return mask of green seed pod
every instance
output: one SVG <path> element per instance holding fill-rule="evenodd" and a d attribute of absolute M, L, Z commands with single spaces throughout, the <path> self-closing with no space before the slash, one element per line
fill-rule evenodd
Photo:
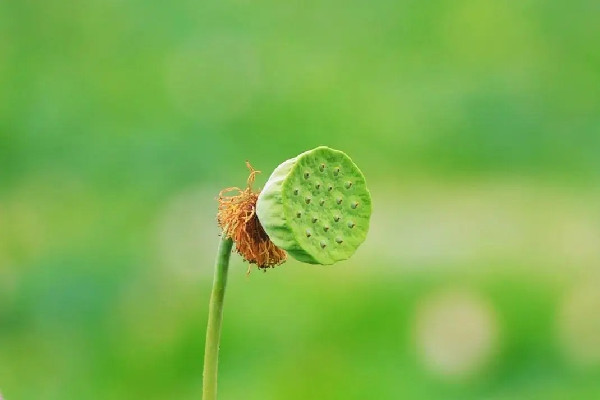
<path fill-rule="evenodd" d="M 258 198 L 256 210 L 260 222 L 272 242 L 300 261 L 315 264 L 330 264 L 349 258 L 366 238 L 371 212 L 371 198 L 362 173 L 349 157 L 345 153 L 322 146 L 303 153 L 279 165 L 271 175 Z"/>

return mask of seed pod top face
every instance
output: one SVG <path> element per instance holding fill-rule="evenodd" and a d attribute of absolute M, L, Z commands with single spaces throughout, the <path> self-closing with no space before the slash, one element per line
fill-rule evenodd
<path fill-rule="evenodd" d="M 256 211 L 261 224 L 274 244 L 288 251 L 290 255 L 301 261 L 314 264 L 330 264 L 349 258 L 366 238 L 371 214 L 371 198 L 362 173 L 349 157 L 343 152 L 321 146 L 286 161 L 275 169 L 258 198 Z"/>

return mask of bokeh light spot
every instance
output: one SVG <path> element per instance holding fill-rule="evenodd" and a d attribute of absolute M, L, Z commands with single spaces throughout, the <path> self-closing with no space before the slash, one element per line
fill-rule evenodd
<path fill-rule="evenodd" d="M 416 344 L 420 359 L 427 370 L 436 375 L 447 378 L 455 379 L 473 375 L 481 370 L 489 360 L 497 346 L 498 332 L 497 318 L 494 311 L 485 300 L 474 294 L 468 292 L 455 291 L 436 293 L 424 299 L 417 309 L 416 324 Z"/>
<path fill-rule="evenodd" d="M 600 298 L 599 283 L 597 279 L 595 282 L 590 281 L 576 286 L 565 297 L 559 310 L 558 321 L 559 336 L 563 351 L 572 362 L 581 366 L 593 366 L 600 365 Z"/>

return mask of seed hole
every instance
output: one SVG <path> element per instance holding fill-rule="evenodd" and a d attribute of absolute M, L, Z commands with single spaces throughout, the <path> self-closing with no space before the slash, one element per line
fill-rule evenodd
<path fill-rule="evenodd" d="M 349 221 L 347 225 L 349 228 L 353 228 L 355 225 L 356 224 L 352 221 Z"/>
<path fill-rule="evenodd" d="M 311 199 L 312 198 L 309 197 L 305 198 L 305 200 L 306 204 L 310 204 L 311 200 Z"/>
<path fill-rule="evenodd" d="M 341 244 L 343 241 L 343 239 L 339 237 L 338 237 L 335 239 L 338 244 Z"/>
<path fill-rule="evenodd" d="M 309 231 L 311 230 L 306 230 L 306 237 L 311 237 L 312 235 L 313 234 Z"/>
<path fill-rule="evenodd" d="M 321 241 L 320 243 L 320 247 L 324 249 L 327 245 L 324 241 Z"/>
<path fill-rule="evenodd" d="M 309 172 L 305 172 L 304 174 L 304 178 L 307 179 L 310 177 L 310 173 Z"/>
<path fill-rule="evenodd" d="M 337 222 L 340 220 L 340 216 L 334 216 L 334 221 Z"/>
<path fill-rule="evenodd" d="M 320 189 L 321 185 L 322 184 L 318 183 L 315 185 L 316 189 Z"/>
<path fill-rule="evenodd" d="M 359 203 L 358 202 L 354 202 L 351 204 L 351 208 L 354 209 L 356 209 L 357 208 Z"/>
<path fill-rule="evenodd" d="M 337 176 L 339 175 L 340 169 L 341 168 L 337 167 L 334 169 L 334 175 Z"/>
<path fill-rule="evenodd" d="M 339 206 L 342 202 L 342 198 L 338 198 L 336 201 L 336 202 Z"/>
<path fill-rule="evenodd" d="M 319 205 L 322 206 L 323 206 L 325 201 L 323 200 L 325 199 L 322 199 L 319 201 Z"/>
<path fill-rule="evenodd" d="M 345 183 L 345 185 L 346 189 L 350 189 L 352 186 L 352 182 L 349 181 Z"/>
<path fill-rule="evenodd" d="M 333 188 L 334 187 L 330 185 L 328 188 L 328 191 L 331 191 Z"/>
<path fill-rule="evenodd" d="M 320 163 L 319 169 L 322 173 L 323 172 L 325 168 L 325 164 L 323 162 L 321 165 Z"/>
<path fill-rule="evenodd" d="M 294 195 L 298 195 L 299 194 L 299 190 L 297 189 L 296 189 L 293 191 Z"/>
<path fill-rule="evenodd" d="M 328 226 L 324 226 L 324 228 L 323 228 L 326 233 L 330 228 L 329 226 Z"/>
<path fill-rule="evenodd" d="M 311 223 L 315 223 L 319 220 L 315 217 L 313 217 L 311 221 L 313 222 Z"/>
<path fill-rule="evenodd" d="M 301 212 L 297 212 L 296 215 L 297 218 L 301 218 L 302 214 Z"/>

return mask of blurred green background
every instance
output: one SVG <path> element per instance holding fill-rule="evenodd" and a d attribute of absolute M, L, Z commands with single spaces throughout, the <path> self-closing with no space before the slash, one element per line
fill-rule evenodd
<path fill-rule="evenodd" d="M 600 399 L 600 7 L 597 1 L 278 1 L 0 0 L 0 391 L 7 400 L 74 399 L 198 399 L 201 395 L 204 334 L 217 238 L 215 196 L 221 188 L 245 184 L 247 158 L 260 171 L 259 186 L 280 162 L 321 144 L 347 151 L 367 176 L 374 202 L 371 234 L 352 260 L 327 267 L 306 265 L 291 261 L 264 274 L 256 271 L 246 278 L 246 266 L 234 255 L 226 304 L 220 368 L 220 399 Z"/>

